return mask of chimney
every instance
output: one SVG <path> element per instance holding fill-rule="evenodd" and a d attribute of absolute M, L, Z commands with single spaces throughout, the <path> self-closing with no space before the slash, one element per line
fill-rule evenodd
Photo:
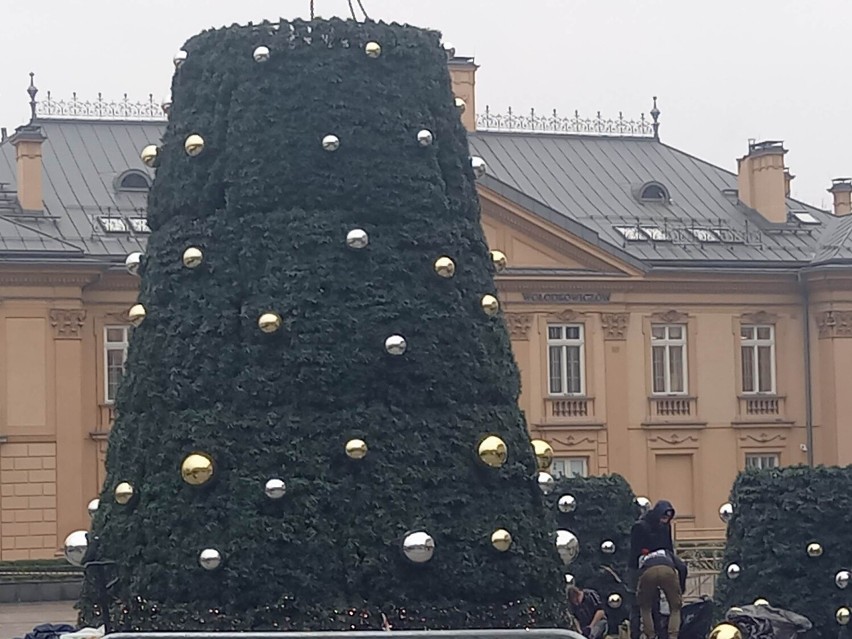
<path fill-rule="evenodd" d="M 468 131 L 476 131 L 475 79 L 478 67 L 472 57 L 458 57 L 453 54 L 448 61 L 454 95 L 464 101 L 465 109 L 461 116 L 462 122 Z"/>
<path fill-rule="evenodd" d="M 796 177 L 790 173 L 788 169 L 785 169 L 784 178 L 785 176 L 785 194 L 788 199 L 791 195 L 791 184 L 792 180 Z"/>
<path fill-rule="evenodd" d="M 17 128 L 15 132 L 9 139 L 16 149 L 17 179 L 17 191 L 18 199 L 21 209 L 25 211 L 43 211 L 42 184 L 42 145 L 45 139 L 38 125 L 32 123 Z"/>
<path fill-rule="evenodd" d="M 833 196 L 834 215 L 841 216 L 849 215 L 852 210 L 852 178 L 837 178 L 832 180 L 832 186 L 828 190 Z"/>
<path fill-rule="evenodd" d="M 788 214 L 786 200 L 789 184 L 791 178 L 784 165 L 784 156 L 787 152 L 781 141 L 765 141 L 759 142 L 749 141 L 749 153 L 738 160 L 738 191 L 740 201 L 751 208 L 755 209 L 768 221 L 774 223 L 786 223 Z"/>

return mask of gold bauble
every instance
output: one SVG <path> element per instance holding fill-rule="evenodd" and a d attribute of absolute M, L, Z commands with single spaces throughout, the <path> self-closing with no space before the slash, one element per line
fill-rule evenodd
<path fill-rule="evenodd" d="M 481 441 L 478 448 L 478 454 L 481 460 L 486 464 L 494 468 L 499 468 L 506 462 L 508 452 L 505 442 L 499 437 L 495 435 L 490 435 Z"/>
<path fill-rule="evenodd" d="M 275 332 L 282 326 L 282 319 L 277 313 L 271 312 L 263 313 L 258 320 L 258 326 L 263 333 L 270 334 Z"/>
<path fill-rule="evenodd" d="M 504 529 L 498 529 L 493 532 L 491 536 L 491 542 L 493 547 L 500 552 L 505 552 L 509 550 L 513 541 L 511 533 Z"/>
<path fill-rule="evenodd" d="M 742 635 L 739 629 L 735 625 L 728 623 L 722 623 L 714 628 L 709 637 L 709 639 L 742 639 Z"/>
<path fill-rule="evenodd" d="M 143 322 L 146 317 L 146 311 L 145 307 L 141 304 L 136 304 L 129 310 L 128 315 L 128 320 L 134 327 L 138 327 Z"/>
<path fill-rule="evenodd" d="M 144 147 L 141 153 L 141 159 L 145 165 L 152 168 L 156 166 L 159 151 L 158 147 L 152 144 Z"/>
<path fill-rule="evenodd" d="M 189 247 L 183 252 L 182 260 L 185 267 L 192 269 L 196 268 L 201 265 L 203 258 L 203 252 L 198 247 Z"/>
<path fill-rule="evenodd" d="M 185 458 L 181 465 L 181 475 L 183 480 L 190 485 L 197 486 L 201 485 L 209 481 L 212 477 L 214 473 L 214 468 L 212 459 L 207 455 L 203 453 L 192 453 Z"/>
<path fill-rule="evenodd" d="M 533 447 L 536 460 L 537 469 L 541 471 L 545 471 L 549 469 L 552 464 L 554 451 L 549 443 L 540 439 L 535 439 L 531 441 Z"/>
<path fill-rule="evenodd" d="M 820 557 L 823 553 L 823 547 L 818 543 L 814 542 L 809 544 L 806 549 L 807 555 L 811 558 L 816 558 Z"/>
<path fill-rule="evenodd" d="M 465 102 L 462 98 L 456 97 L 454 101 L 456 107 L 460 113 L 464 113 L 466 109 L 466 104 Z"/>
<path fill-rule="evenodd" d="M 368 57 L 374 59 L 380 57 L 382 50 L 380 45 L 376 42 L 368 42 L 365 47 L 365 52 Z"/>
<path fill-rule="evenodd" d="M 852 611 L 847 607 L 840 607 L 836 612 L 835 618 L 838 624 L 843 625 L 848 625 L 852 616 Z"/>
<path fill-rule="evenodd" d="M 455 272 L 455 264 L 453 260 L 445 255 L 437 259 L 434 264 L 434 271 L 440 276 L 444 278 L 452 278 Z"/>
<path fill-rule="evenodd" d="M 205 143 L 202 137 L 197 134 L 192 134 L 186 138 L 185 145 L 185 152 L 191 157 L 196 157 L 204 150 Z"/>
<path fill-rule="evenodd" d="M 118 504 L 125 505 L 129 503 L 133 497 L 135 492 L 133 486 L 128 482 L 121 482 L 115 487 L 114 496 L 115 500 Z"/>
<path fill-rule="evenodd" d="M 495 296 L 487 294 L 482 297 L 481 302 L 481 306 L 486 315 L 490 317 L 495 316 L 498 312 L 500 307 L 498 299 Z"/>
<path fill-rule="evenodd" d="M 490 256 L 495 269 L 498 272 L 502 272 L 507 266 L 507 258 L 505 254 L 501 251 L 497 250 L 490 250 Z"/>
<path fill-rule="evenodd" d="M 346 443 L 345 450 L 347 456 L 352 459 L 359 460 L 364 458 L 368 451 L 367 443 L 361 439 L 351 439 Z"/>

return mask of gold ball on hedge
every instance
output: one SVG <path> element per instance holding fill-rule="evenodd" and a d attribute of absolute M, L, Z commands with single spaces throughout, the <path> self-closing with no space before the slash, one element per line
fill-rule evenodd
<path fill-rule="evenodd" d="M 506 444 L 501 438 L 495 435 L 490 435 L 483 439 L 478 446 L 478 456 L 484 463 L 493 468 L 499 468 L 506 462 L 508 452 Z"/>
<path fill-rule="evenodd" d="M 156 165 L 159 151 L 158 147 L 152 144 L 144 147 L 140 155 L 141 159 L 145 165 L 152 168 Z"/>
<path fill-rule="evenodd" d="M 184 148 L 188 156 L 195 157 L 199 155 L 204 149 L 205 143 L 202 137 L 197 134 L 193 134 L 186 137 Z"/>
<path fill-rule="evenodd" d="M 453 260 L 445 255 L 437 259 L 434 264 L 434 271 L 440 276 L 444 278 L 452 278 L 455 272 L 455 264 Z"/>
<path fill-rule="evenodd" d="M 189 247 L 184 252 L 182 258 L 183 263 L 187 268 L 194 269 L 201 265 L 203 258 L 203 254 L 200 248 L 194 247 Z"/>
<path fill-rule="evenodd" d="M 502 272 L 507 266 L 507 258 L 505 254 L 501 251 L 497 250 L 490 250 L 490 256 L 495 269 L 498 272 Z"/>
<path fill-rule="evenodd" d="M 500 552 L 505 552 L 509 550 L 513 541 L 511 533 L 504 529 L 496 529 L 491 536 L 491 542 L 493 547 Z"/>
<path fill-rule="evenodd" d="M 135 492 L 133 486 L 128 482 L 121 482 L 116 487 L 114 493 L 115 501 L 119 504 L 124 505 L 128 504 L 133 497 Z"/>
<path fill-rule="evenodd" d="M 146 317 L 146 311 L 145 307 L 141 304 L 136 304 L 132 306 L 128 313 L 128 320 L 134 327 L 138 327 L 143 322 Z"/>
<path fill-rule="evenodd" d="M 535 454 L 537 469 L 541 471 L 546 471 L 552 464 L 554 451 L 549 443 L 540 439 L 533 439 L 531 442 Z"/>
<path fill-rule="evenodd" d="M 486 293 L 481 300 L 481 306 L 486 315 L 490 317 L 497 315 L 500 307 L 498 299 L 494 296 Z"/>
<path fill-rule="evenodd" d="M 759 598 L 754 601 L 753 605 L 756 606 L 767 606 L 769 605 L 769 601 L 763 598 Z"/>
<path fill-rule="evenodd" d="M 214 473 L 214 468 L 212 459 L 207 455 L 203 453 L 194 453 L 187 456 L 183 461 L 181 465 L 181 475 L 183 480 L 188 484 L 195 486 L 201 485 L 209 481 L 212 477 Z"/>
<path fill-rule="evenodd" d="M 735 625 L 728 623 L 722 623 L 714 628 L 709 637 L 709 639 L 742 639 L 741 631 Z"/>
<path fill-rule="evenodd" d="M 267 312 L 262 314 L 258 320 L 258 326 L 263 333 L 270 334 L 276 332 L 282 326 L 282 319 L 276 312 Z"/>
<path fill-rule="evenodd" d="M 820 557 L 823 553 L 823 547 L 818 543 L 813 543 L 808 544 L 806 551 L 810 558 L 816 558 Z"/>
<path fill-rule="evenodd" d="M 380 57 L 382 50 L 380 45 L 376 42 L 368 42 L 365 47 L 365 52 L 368 57 L 374 59 Z"/>
<path fill-rule="evenodd" d="M 368 451 L 367 443 L 361 439 L 350 439 L 345 446 L 345 451 L 347 456 L 352 459 L 359 460 L 364 458 Z"/>
<path fill-rule="evenodd" d="M 852 611 L 847 607 L 840 607 L 836 612 L 835 618 L 838 624 L 843 625 L 848 625 L 852 616 Z"/>
<path fill-rule="evenodd" d="M 466 105 L 465 101 L 461 98 L 460 97 L 456 97 L 454 101 L 455 106 L 458 110 L 460 113 L 464 113 L 466 109 Z"/>

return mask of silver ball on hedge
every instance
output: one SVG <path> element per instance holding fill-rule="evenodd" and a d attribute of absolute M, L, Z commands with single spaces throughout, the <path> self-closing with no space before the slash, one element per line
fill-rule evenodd
<path fill-rule="evenodd" d="M 733 580 L 738 578 L 741 573 L 741 568 L 737 563 L 732 563 L 727 566 L 726 573 L 728 578 Z"/>
<path fill-rule="evenodd" d="M 402 547 L 404 555 L 411 561 L 415 563 L 424 563 L 430 560 L 434 554 L 435 546 L 434 540 L 426 531 L 418 531 L 406 535 L 403 541 Z"/>
<path fill-rule="evenodd" d="M 549 473 L 541 471 L 537 474 L 536 479 L 538 485 L 544 495 L 549 495 L 555 487 L 555 481 L 552 475 Z"/>
<path fill-rule="evenodd" d="M 211 571 L 216 569 L 222 564 L 222 558 L 221 554 L 218 550 L 211 548 L 207 548 L 202 550 L 199 556 L 199 565 L 206 570 Z"/>
<path fill-rule="evenodd" d="M 83 562 L 88 546 L 88 540 L 87 531 L 83 530 L 78 530 L 71 533 L 65 538 L 63 546 L 63 552 L 66 560 L 73 566 L 82 566 Z"/>
<path fill-rule="evenodd" d="M 164 114 L 169 114 L 170 111 L 172 106 L 172 102 L 170 101 L 165 101 L 161 103 L 161 108 Z"/>
<path fill-rule="evenodd" d="M 564 574 L 566 585 L 571 586 L 571 585 L 575 585 L 575 580 L 576 582 L 574 575 L 569 573 Z"/>
<path fill-rule="evenodd" d="M 379 43 L 375 42 L 368 42 L 365 46 L 365 52 L 368 58 L 375 59 L 381 56 L 382 49 Z"/>
<path fill-rule="evenodd" d="M 479 179 L 483 177 L 487 174 L 487 166 L 484 160 L 480 157 L 475 156 L 471 158 L 471 166 L 473 170 L 475 178 Z"/>
<path fill-rule="evenodd" d="M 173 62 L 175 67 L 178 68 L 185 62 L 188 56 L 187 52 L 184 50 L 180 50 L 173 56 Z"/>
<path fill-rule="evenodd" d="M 836 586 L 840 589 L 845 589 L 849 585 L 851 576 L 850 571 L 842 570 L 837 572 L 835 576 L 835 582 Z"/>
<path fill-rule="evenodd" d="M 818 543 L 814 542 L 809 544 L 806 549 L 807 555 L 811 558 L 817 558 L 823 555 L 823 547 Z"/>
<path fill-rule="evenodd" d="M 640 496 L 635 499 L 636 504 L 639 508 L 642 515 L 650 511 L 651 507 L 651 502 L 648 498 L 643 496 Z"/>
<path fill-rule="evenodd" d="M 430 130 L 423 129 L 418 132 L 417 137 L 418 142 L 421 147 L 426 147 L 430 146 L 434 142 L 434 137 Z"/>
<path fill-rule="evenodd" d="M 601 550 L 604 554 L 613 555 L 616 551 L 616 546 L 614 542 L 610 540 L 606 540 L 601 543 Z"/>
<path fill-rule="evenodd" d="M 560 512 L 565 513 L 570 513 L 575 511 L 577 506 L 576 498 L 573 495 L 567 494 L 560 497 L 557 503 L 557 507 Z"/>
<path fill-rule="evenodd" d="M 733 515 L 734 510 L 732 505 L 729 501 L 720 506 L 719 511 L 719 516 L 721 520 L 725 523 L 729 523 Z"/>
<path fill-rule="evenodd" d="M 571 532 L 563 529 L 557 531 L 556 538 L 556 545 L 557 551 L 564 564 L 568 565 L 578 556 L 580 549 L 579 541 L 575 535 Z"/>
<path fill-rule="evenodd" d="M 353 229 L 348 232 L 346 238 L 346 243 L 348 247 L 355 249 L 364 249 L 369 243 L 369 237 L 366 231 L 359 228 L 357 229 Z"/>
<path fill-rule="evenodd" d="M 260 63 L 268 61 L 270 58 L 270 51 L 268 47 L 261 45 L 254 49 L 253 54 L 253 58 L 256 62 Z"/>
<path fill-rule="evenodd" d="M 326 135 L 322 141 L 322 145 L 323 149 L 329 152 L 333 152 L 339 149 L 340 145 L 340 141 L 338 137 L 334 135 Z"/>
<path fill-rule="evenodd" d="M 133 275 L 138 275 L 141 262 L 143 255 L 141 252 L 132 252 L 126 257 L 125 262 L 125 266 L 128 272 Z"/>
<path fill-rule="evenodd" d="M 286 494 L 286 485 L 284 481 L 277 478 L 267 480 L 264 489 L 265 495 L 271 499 L 280 499 Z"/>
<path fill-rule="evenodd" d="M 617 593 L 613 593 L 609 595 L 607 602 L 609 607 L 613 609 L 617 609 L 620 608 L 623 602 L 622 597 Z"/>
<path fill-rule="evenodd" d="M 87 510 L 90 516 L 94 516 L 99 507 L 99 500 L 100 499 L 96 498 L 89 501 L 87 505 Z"/>
<path fill-rule="evenodd" d="M 456 49 L 454 45 L 448 42 L 447 42 L 442 45 L 448 60 L 452 60 L 456 54 Z"/>
<path fill-rule="evenodd" d="M 400 335 L 390 335 L 385 341 L 385 349 L 389 354 L 397 356 L 403 355 L 407 348 L 406 340 Z"/>

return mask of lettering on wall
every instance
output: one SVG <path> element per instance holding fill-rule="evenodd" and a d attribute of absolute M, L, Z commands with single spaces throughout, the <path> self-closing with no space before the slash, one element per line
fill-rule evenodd
<path fill-rule="evenodd" d="M 522 296 L 523 301 L 529 303 L 546 303 L 550 302 L 561 303 L 576 303 L 585 304 L 610 303 L 611 293 L 579 292 L 581 293 L 523 293 Z"/>

